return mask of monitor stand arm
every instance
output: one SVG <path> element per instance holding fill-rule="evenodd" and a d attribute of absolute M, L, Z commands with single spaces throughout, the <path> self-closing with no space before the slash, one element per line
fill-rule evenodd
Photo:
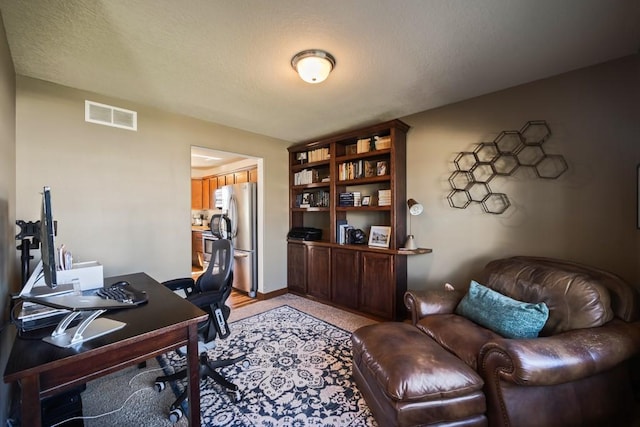
<path fill-rule="evenodd" d="M 72 328 L 68 328 L 71 323 L 83 312 L 79 311 L 73 311 L 63 318 L 51 335 L 43 339 L 44 341 L 59 347 L 68 348 L 85 342 L 120 329 L 124 327 L 126 323 L 121 322 L 106 318 L 97 318 L 102 314 L 108 310 L 103 309 L 88 311 L 89 316 L 81 322 L 78 326 Z"/>

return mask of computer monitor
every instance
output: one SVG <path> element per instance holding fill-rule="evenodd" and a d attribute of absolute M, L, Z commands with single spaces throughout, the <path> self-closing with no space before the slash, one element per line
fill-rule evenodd
<path fill-rule="evenodd" d="M 46 285 L 53 289 L 57 287 L 56 264 L 55 231 L 55 226 L 52 213 L 51 204 L 51 192 L 50 187 L 45 186 L 43 190 L 41 211 L 40 228 L 40 237 L 41 255 L 44 277 Z"/>

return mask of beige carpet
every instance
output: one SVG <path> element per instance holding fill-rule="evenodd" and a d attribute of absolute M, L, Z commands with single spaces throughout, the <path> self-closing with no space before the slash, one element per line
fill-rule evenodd
<path fill-rule="evenodd" d="M 95 419 L 85 419 L 85 426 L 91 427 L 104 426 L 187 426 L 189 421 L 185 417 L 176 424 L 172 424 L 168 419 L 169 407 L 176 398 L 169 387 L 159 394 L 153 388 L 155 378 L 162 374 L 156 360 L 149 360 L 145 369 L 131 367 L 87 384 L 87 389 L 82 395 L 84 417 L 102 414 L 116 410 L 124 405 L 121 410 Z M 349 331 L 353 331 L 361 326 L 374 323 L 373 320 L 293 295 L 288 294 L 272 299 L 258 302 L 232 311 L 229 321 L 231 322 L 257 314 L 282 305 L 288 305 Z"/>

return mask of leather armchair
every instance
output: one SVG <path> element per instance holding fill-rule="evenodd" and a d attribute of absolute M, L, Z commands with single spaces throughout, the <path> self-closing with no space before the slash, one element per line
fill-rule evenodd
<path fill-rule="evenodd" d="M 550 309 L 550 316 L 538 339 L 508 339 L 455 313 L 455 309 L 465 293 L 461 291 L 407 291 L 404 302 L 411 314 L 412 323 L 420 330 L 477 372 L 484 382 L 488 421 L 491 426 L 546 426 L 629 425 L 634 406 L 630 372 L 630 360 L 640 352 L 640 322 L 638 318 L 638 296 L 634 289 L 617 276 L 601 270 L 566 261 L 529 257 L 515 257 L 491 262 L 474 279 L 488 287 L 517 300 L 535 303 L 545 302 Z"/>

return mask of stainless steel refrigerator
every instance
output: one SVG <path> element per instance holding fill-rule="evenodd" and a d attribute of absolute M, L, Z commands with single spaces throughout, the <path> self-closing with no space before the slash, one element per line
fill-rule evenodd
<path fill-rule="evenodd" d="M 221 187 L 222 199 L 222 211 L 230 220 L 231 227 L 230 234 L 234 248 L 234 273 L 233 288 L 246 292 L 254 299 L 257 295 L 257 194 L 256 183 L 248 183 L 229 185 Z"/>

